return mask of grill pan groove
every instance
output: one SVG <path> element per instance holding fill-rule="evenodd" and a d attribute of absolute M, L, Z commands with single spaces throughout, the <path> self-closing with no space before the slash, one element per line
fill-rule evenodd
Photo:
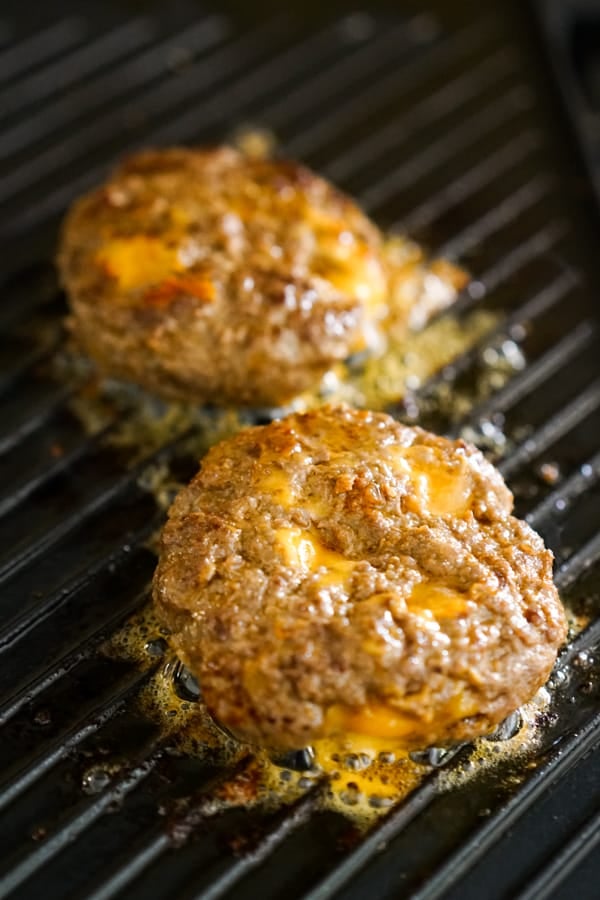
<path fill-rule="evenodd" d="M 0 79 L 9 80 L 53 57 L 63 54 L 71 44 L 76 43 L 85 33 L 84 23 L 78 18 L 67 18 L 49 26 L 36 34 L 17 42 L 8 49 L 0 52 Z"/>

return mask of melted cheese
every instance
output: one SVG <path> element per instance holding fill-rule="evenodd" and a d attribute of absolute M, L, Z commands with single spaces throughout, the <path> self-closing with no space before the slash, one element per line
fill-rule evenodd
<path fill-rule="evenodd" d="M 348 559 L 341 554 L 331 550 L 324 546 L 316 535 L 304 529 L 298 528 L 280 528 L 276 534 L 276 544 L 287 565 L 304 570 L 308 573 L 317 573 L 322 569 L 326 570 L 319 575 L 319 582 L 324 585 L 330 585 L 343 584 L 351 573 L 355 565 L 354 561 Z"/>
<path fill-rule="evenodd" d="M 325 233 L 320 235 L 320 244 L 324 251 L 323 255 L 317 255 L 313 260 L 314 271 L 325 278 L 342 294 L 349 298 L 353 298 L 361 308 L 360 326 L 356 328 L 349 347 L 351 353 L 357 353 L 366 349 L 378 354 L 384 350 L 387 340 L 379 324 L 389 316 L 387 275 L 382 266 L 378 256 L 366 246 L 359 245 L 353 240 L 349 243 L 340 242 L 339 234 L 329 235 Z"/>
<path fill-rule="evenodd" d="M 418 720 L 397 710 L 383 704 L 370 704 L 360 708 L 349 707 L 340 704 L 332 706 L 328 711 L 326 718 L 326 727 L 328 731 L 359 735 L 364 737 L 395 741 L 413 734 L 418 727 Z"/>
<path fill-rule="evenodd" d="M 287 565 L 304 569 L 310 571 L 316 569 L 315 560 L 318 551 L 315 540 L 308 532 L 301 529 L 292 527 L 278 529 L 276 536 L 277 547 Z"/>
<path fill-rule="evenodd" d="M 431 724 L 434 720 L 432 710 L 427 706 L 428 700 L 424 689 L 422 702 L 423 714 L 422 718 L 384 704 L 371 703 L 361 707 L 353 707 L 337 704 L 330 707 L 325 717 L 324 730 L 344 744 L 349 740 L 361 753 L 373 747 L 378 750 L 415 747 L 428 741 L 431 730 Z M 477 708 L 473 700 L 457 692 L 447 700 L 443 708 L 437 711 L 436 722 L 439 727 L 450 726 L 464 718 L 477 713 Z M 413 695 L 412 702 L 416 702 L 417 698 Z"/>
<path fill-rule="evenodd" d="M 287 510 L 301 508 L 307 512 L 316 520 L 326 517 L 328 511 L 328 504 L 322 499 L 318 497 L 303 497 L 300 501 L 298 496 L 299 492 L 293 483 L 289 473 L 282 468 L 273 468 L 269 473 L 256 480 L 256 489 L 260 492 L 269 495 L 271 499 Z M 307 457 L 306 465 L 310 464 Z"/>
<path fill-rule="evenodd" d="M 162 241 L 156 238 L 144 236 L 134 236 L 125 238 L 116 238 L 106 242 L 96 256 L 97 263 L 116 279 L 120 288 L 125 291 L 160 282 L 169 275 L 182 269 L 176 248 L 169 247 Z"/>
<path fill-rule="evenodd" d="M 465 595 L 446 587 L 432 583 L 423 582 L 414 586 L 406 601 L 409 610 L 433 619 L 455 618 L 467 613 L 467 599 Z"/>
<path fill-rule="evenodd" d="M 444 515 L 461 516 L 466 513 L 470 505 L 471 489 L 471 481 L 466 463 L 462 459 L 459 467 L 450 467 L 444 458 L 433 448 L 414 446 L 410 447 L 389 447 L 385 457 L 393 469 L 399 474 L 408 476 L 415 495 L 416 511 L 432 515 Z M 414 498 L 408 497 L 409 504 Z"/>
<path fill-rule="evenodd" d="M 383 319 L 387 314 L 387 283 L 378 260 L 366 253 L 361 260 L 354 250 L 350 267 L 346 264 L 347 248 L 338 244 L 336 248 L 336 254 L 342 265 L 328 267 L 326 274 L 333 285 L 340 291 L 351 297 L 356 297 L 369 311 L 377 319 Z"/>
<path fill-rule="evenodd" d="M 292 509 L 296 504 L 297 494 L 289 477 L 289 473 L 282 469 L 273 468 L 268 475 L 265 475 L 256 481 L 256 489 L 260 492 L 267 494 L 274 500 L 286 509 Z"/>

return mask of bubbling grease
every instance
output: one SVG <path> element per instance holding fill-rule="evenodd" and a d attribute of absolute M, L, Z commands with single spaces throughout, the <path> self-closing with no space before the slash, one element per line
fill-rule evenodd
<path fill-rule="evenodd" d="M 402 722 L 391 720 L 384 709 L 356 712 L 335 709 L 334 713 L 349 730 L 344 736 L 316 741 L 313 746 L 312 767 L 301 771 L 289 768 L 274 754 L 236 739 L 215 722 L 195 690 L 185 686 L 178 677 L 182 667 L 170 646 L 168 634 L 157 619 L 149 602 L 106 642 L 101 651 L 110 657 L 133 662 L 146 671 L 156 664 L 157 654 L 163 656 L 159 666 L 139 695 L 138 701 L 145 715 L 158 726 L 163 740 L 176 751 L 189 757 L 206 758 L 224 767 L 233 767 L 248 756 L 252 757 L 252 792 L 231 790 L 222 797 L 213 798 L 214 812 L 236 804 L 255 804 L 273 808 L 295 801 L 312 788 L 321 787 L 319 803 L 324 808 L 343 813 L 360 829 L 365 830 L 415 789 L 432 770 L 432 760 L 453 757 L 453 750 L 410 753 L 402 747 Z M 538 740 L 537 714 L 547 706 L 548 694 L 543 688 L 536 697 L 521 708 L 516 731 L 500 741 L 476 740 L 470 757 L 477 765 L 446 773 L 442 787 L 451 788 L 487 766 L 497 765 L 504 757 L 527 756 L 535 747 Z"/>

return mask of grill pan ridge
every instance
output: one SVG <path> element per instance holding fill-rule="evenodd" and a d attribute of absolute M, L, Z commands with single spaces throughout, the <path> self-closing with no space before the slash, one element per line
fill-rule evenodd
<path fill-rule="evenodd" d="M 251 15 L 180 4 L 138 6 L 127 15 L 108 4 L 55 4 L 34 23 L 10 0 L 0 10 L 0 238 L 3 243 L 0 324 L 0 898 L 248 898 L 305 897 L 528 898 L 597 897 L 600 781 L 600 365 L 594 286 L 598 224 L 588 196 L 590 186 L 521 5 L 430 2 L 425 11 L 322 12 L 308 4 L 302 16 L 256 11 Z M 515 494 L 517 511 L 539 530 L 556 555 L 556 580 L 564 599 L 591 622 L 564 649 L 553 679 L 553 697 L 536 754 L 479 771 L 470 745 L 461 748 L 366 834 L 318 803 L 325 784 L 317 780 L 295 804 L 274 811 L 233 809 L 211 818 L 205 811 L 212 792 L 244 776 L 247 758 L 233 768 L 174 754 L 135 700 L 162 663 L 159 655 L 144 671 L 97 652 L 108 636 L 146 602 L 155 559 L 145 543 L 165 515 L 145 485 L 149 469 L 166 462 L 184 479 L 194 471 L 183 432 L 137 456 L 109 442 L 121 423 L 116 412 L 89 434 L 71 409 L 80 386 L 53 376 L 48 364 L 61 342 L 65 307 L 51 263 L 57 225 L 67 202 L 103 177 L 116 155 L 141 144 L 223 140 L 248 123 L 274 130 L 282 147 L 345 187 L 381 225 L 401 227 L 436 251 L 458 257 L 474 275 L 456 310 L 464 317 L 477 306 L 500 314 L 496 329 L 426 383 L 393 413 L 409 421 L 416 401 L 423 426 L 485 442 L 499 427 L 509 440 L 494 455 Z M 513 347 L 526 362 L 508 381 L 461 416 L 430 400 L 443 391 L 468 395 L 490 355 Z M 548 461 L 558 466 L 559 480 L 547 485 L 538 475 Z M 98 782 L 89 784 L 89 770 L 99 760 L 110 760 Z M 453 772 L 468 774 L 447 790 Z"/>

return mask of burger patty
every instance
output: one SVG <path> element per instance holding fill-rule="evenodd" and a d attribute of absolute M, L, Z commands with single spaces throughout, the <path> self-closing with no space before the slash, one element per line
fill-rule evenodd
<path fill-rule="evenodd" d="M 122 163 L 107 184 L 80 200 L 72 209 L 64 228 L 59 267 L 72 304 L 72 329 L 84 349 L 107 371 L 131 380 L 167 398 L 258 406 L 282 403 L 314 384 L 331 364 L 365 348 L 386 308 L 386 277 L 379 232 L 348 199 L 305 168 L 294 163 L 249 159 L 229 147 L 206 151 L 179 149 L 143 152 Z"/>
<path fill-rule="evenodd" d="M 499 474 L 475 447 L 399 424 L 389 416 L 342 407 L 327 407 L 243 431 L 209 450 L 194 481 L 177 496 L 163 532 L 160 559 L 154 582 L 154 599 L 160 618 L 171 631 L 180 656 L 198 677 L 207 706 L 217 720 L 250 742 L 281 748 L 298 748 L 322 737 L 354 732 L 414 748 L 464 739 L 485 733 L 538 690 L 547 678 L 566 634 L 565 614 L 552 580 L 552 554 L 527 524 L 511 516 L 512 496 Z"/>
<path fill-rule="evenodd" d="M 387 253 L 381 233 L 351 200 L 303 166 L 292 162 L 252 159 L 223 146 L 213 150 L 173 149 L 139 152 L 119 166 L 107 183 L 76 202 L 65 222 L 59 256 L 61 276 L 72 306 L 71 329 L 83 350 L 107 372 L 137 383 L 168 399 L 252 406 L 276 406 L 317 385 L 325 370 L 354 353 L 382 346 L 382 322 L 388 318 L 395 328 L 420 321 L 434 309 L 450 303 L 465 276 L 456 269 L 429 270 L 412 245 L 409 254 L 400 246 Z M 397 296 L 396 312 L 390 316 L 388 300 Z"/>

